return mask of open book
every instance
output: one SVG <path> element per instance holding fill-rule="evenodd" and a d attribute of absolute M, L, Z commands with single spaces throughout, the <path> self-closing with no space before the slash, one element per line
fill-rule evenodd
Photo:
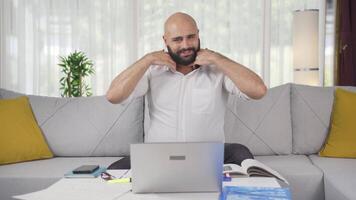
<path fill-rule="evenodd" d="M 228 174 L 233 177 L 235 176 L 239 176 L 243 175 L 251 177 L 274 177 L 288 184 L 287 180 L 281 176 L 278 172 L 272 169 L 259 161 L 258 161 L 254 159 L 246 159 L 242 161 L 241 166 L 240 166 L 236 164 L 224 164 L 223 171 L 224 174 Z"/>

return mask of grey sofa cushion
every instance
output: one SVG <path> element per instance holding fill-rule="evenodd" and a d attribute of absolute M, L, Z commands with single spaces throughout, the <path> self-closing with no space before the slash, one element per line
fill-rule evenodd
<path fill-rule="evenodd" d="M 303 155 L 286 155 L 284 156 L 256 156 L 255 158 L 260 161 L 264 163 L 277 171 L 284 177 L 289 181 L 290 187 L 292 195 L 292 199 L 299 200 L 324 200 L 324 194 L 323 175 L 322 171 L 312 164 L 308 157 Z"/>
<path fill-rule="evenodd" d="M 355 184 L 356 186 L 356 159 L 331 158 L 321 157 L 315 155 L 311 155 L 310 158 L 315 165 L 321 169 L 324 173 L 325 195 L 325 200 L 347 200 L 356 199 Z"/>
<path fill-rule="evenodd" d="M 23 96 L 24 94 L 7 90 L 0 88 L 0 99 L 17 98 L 15 97 Z"/>
<path fill-rule="evenodd" d="M 31 97 L 31 103 L 34 109 L 35 113 L 39 118 L 38 122 L 40 125 L 47 139 L 49 144 L 56 156 L 114 156 L 129 155 L 129 145 L 132 143 L 138 143 L 143 141 L 143 102 L 142 98 L 133 100 L 132 102 L 126 105 L 114 105 L 110 103 L 103 97 L 78 98 L 70 99 L 44 99 L 40 97 Z M 50 104 L 45 107 L 44 104 Z M 48 111 L 52 108 L 51 112 Z"/>
<path fill-rule="evenodd" d="M 291 88 L 291 109 L 292 117 L 293 139 L 293 154 L 314 154 L 318 152 L 323 144 L 328 132 L 328 130 L 330 119 L 330 114 L 332 109 L 333 97 L 334 88 L 328 87 L 323 88 L 310 86 L 298 85 L 293 84 Z"/>
<path fill-rule="evenodd" d="M 37 121 L 51 149 L 56 156 L 120 156 L 129 155 L 129 145 L 132 143 L 139 143 L 143 142 L 143 98 L 138 98 L 125 105 L 115 105 L 108 102 L 104 96 L 73 98 L 64 98 L 37 96 L 29 95 L 31 106 Z M 1 90 L 1 96 L 5 98 L 18 96 L 22 94 Z"/>
<path fill-rule="evenodd" d="M 290 109 L 290 84 L 286 84 L 268 90 L 266 96 L 259 100 L 253 100 L 245 101 L 233 96 L 230 96 L 225 117 L 225 140 L 229 143 L 240 143 L 246 145 L 254 155 L 265 155 L 290 154 L 292 150 L 292 135 Z"/>
<path fill-rule="evenodd" d="M 322 146 L 327 136 L 329 129 L 330 118 L 331 114 L 334 97 L 334 87 L 317 87 L 301 85 L 292 84 L 291 91 L 291 109 L 292 117 L 293 139 L 293 154 L 306 154 L 308 155 L 317 153 Z M 356 87 L 341 87 L 351 91 L 356 91 Z"/>

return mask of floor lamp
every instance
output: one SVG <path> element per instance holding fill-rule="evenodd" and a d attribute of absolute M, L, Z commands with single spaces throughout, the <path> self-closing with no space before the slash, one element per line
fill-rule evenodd
<path fill-rule="evenodd" d="M 317 86 L 320 85 L 319 80 L 319 18 L 318 20 L 319 12 L 317 9 L 309 9 L 307 10 L 298 10 L 293 12 L 293 65 L 294 69 L 293 73 L 294 83 L 300 84 Z"/>

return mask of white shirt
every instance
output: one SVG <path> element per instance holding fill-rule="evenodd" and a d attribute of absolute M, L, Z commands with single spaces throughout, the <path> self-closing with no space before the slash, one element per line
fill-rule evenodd
<path fill-rule="evenodd" d="M 229 93 L 233 94 L 245 99 L 250 99 L 236 87 L 232 81 L 214 66 L 202 66 L 185 75 L 179 72 L 174 72 L 165 66 L 150 66 L 143 77 L 139 82 L 134 91 L 125 102 L 131 101 L 134 98 L 147 95 L 148 106 L 150 119 L 148 131 L 145 135 L 145 142 L 186 142 L 203 141 L 210 142 L 215 141 L 220 142 L 224 142 L 224 118 L 228 94 Z"/>

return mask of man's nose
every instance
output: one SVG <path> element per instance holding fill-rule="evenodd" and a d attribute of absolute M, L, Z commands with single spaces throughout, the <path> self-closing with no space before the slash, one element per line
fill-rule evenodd
<path fill-rule="evenodd" d="M 182 44 L 182 48 L 184 48 L 185 49 L 190 47 L 190 41 L 189 40 L 185 38 L 184 40 L 183 38 Z"/>

